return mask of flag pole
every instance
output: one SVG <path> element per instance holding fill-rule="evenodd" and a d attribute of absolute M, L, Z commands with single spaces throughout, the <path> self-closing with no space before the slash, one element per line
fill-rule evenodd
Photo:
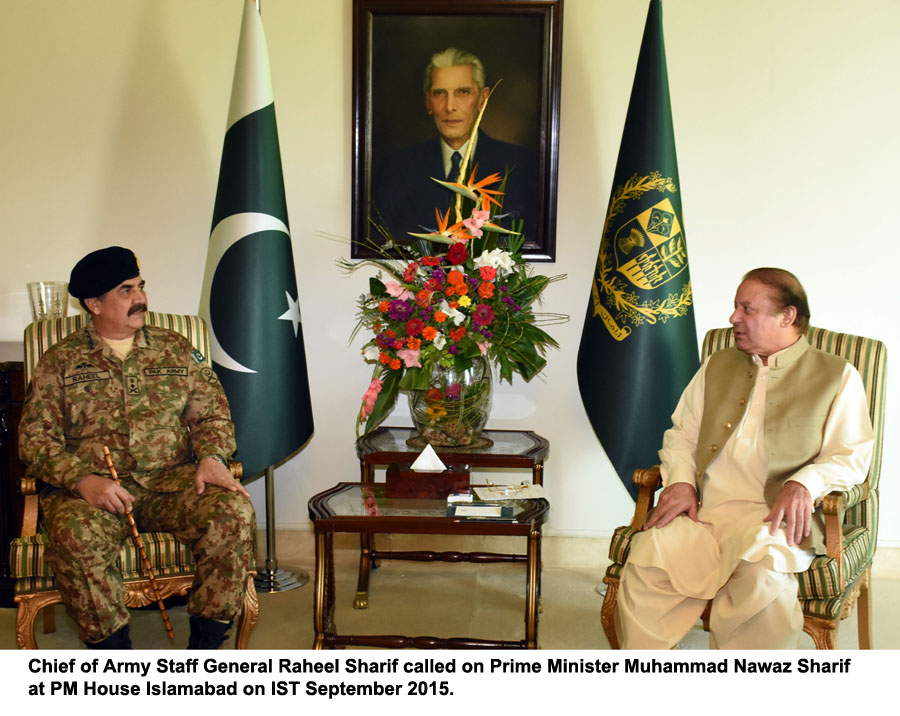
<path fill-rule="evenodd" d="M 289 591 L 303 586 L 309 582 L 309 574 L 301 570 L 296 573 L 279 567 L 276 555 L 276 541 L 274 505 L 274 466 L 269 465 L 265 471 L 266 511 L 266 554 L 265 567 L 259 569 L 255 578 L 255 584 L 257 592 L 266 592 L 271 593 Z"/>

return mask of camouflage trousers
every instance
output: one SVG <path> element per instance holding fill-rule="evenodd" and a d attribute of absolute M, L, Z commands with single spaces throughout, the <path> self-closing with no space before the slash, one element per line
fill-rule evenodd
<path fill-rule="evenodd" d="M 250 499 L 214 485 L 207 485 L 203 495 L 198 495 L 193 482 L 194 466 L 185 466 L 191 473 L 185 489 L 177 492 L 154 492 L 123 476 L 121 485 L 135 497 L 133 514 L 140 531 L 167 531 L 191 548 L 196 564 L 195 577 L 188 608 L 191 615 L 223 620 L 233 620 L 241 612 L 248 571 L 255 567 L 256 518 Z M 87 642 L 99 642 L 129 622 L 128 612 L 124 605 L 124 585 L 118 559 L 123 540 L 131 539 L 131 529 L 126 518 L 92 505 L 64 490 L 52 489 L 42 497 L 44 530 L 50 535 L 44 554 L 55 573 L 57 587 L 61 592 L 67 612 L 78 625 L 80 640 Z"/>

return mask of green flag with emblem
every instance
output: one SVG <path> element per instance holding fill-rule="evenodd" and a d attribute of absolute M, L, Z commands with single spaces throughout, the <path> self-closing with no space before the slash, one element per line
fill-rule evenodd
<path fill-rule="evenodd" d="M 245 0 L 242 23 L 199 312 L 210 325 L 213 364 L 229 399 L 238 447 L 236 455 L 248 477 L 262 472 L 297 451 L 312 435 L 313 423 L 296 278 L 289 227 L 267 49 L 261 19 L 253 0 Z"/>
<path fill-rule="evenodd" d="M 662 434 L 671 424 L 670 417 L 685 386 L 699 366 L 698 351 L 672 119 L 662 25 L 661 0 L 651 0 L 591 288 L 577 363 L 579 390 L 592 427 L 630 495 L 637 497 L 632 480 L 633 469 L 649 467 L 657 463 Z"/>

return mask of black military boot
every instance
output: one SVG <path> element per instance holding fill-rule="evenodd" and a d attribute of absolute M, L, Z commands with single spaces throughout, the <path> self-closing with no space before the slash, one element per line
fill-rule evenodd
<path fill-rule="evenodd" d="M 212 650 L 219 649 L 227 638 L 227 633 L 233 622 L 221 622 L 213 619 L 195 616 L 190 616 L 190 634 L 187 649 L 197 649 Z"/>
<path fill-rule="evenodd" d="M 105 650 L 114 649 L 132 649 L 128 624 L 122 627 L 101 641 L 93 643 L 85 642 L 86 647 L 89 649 Z"/>

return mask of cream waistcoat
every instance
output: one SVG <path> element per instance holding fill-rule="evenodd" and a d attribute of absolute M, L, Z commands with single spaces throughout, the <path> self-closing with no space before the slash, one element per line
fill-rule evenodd
<path fill-rule="evenodd" d="M 770 359 L 770 370 L 765 409 L 764 435 L 768 466 L 764 495 L 766 503 L 771 507 L 782 484 L 802 467 L 813 462 L 822 451 L 824 428 L 832 405 L 840 387 L 846 360 L 810 347 L 803 336 L 784 353 Z M 712 354 L 707 365 L 703 415 L 696 448 L 697 479 L 698 489 L 702 491 L 702 477 L 741 420 L 748 407 L 748 401 L 759 369 L 750 356 L 733 347 Z M 818 548 L 820 537 L 820 519 L 815 519 L 812 543 Z"/>

